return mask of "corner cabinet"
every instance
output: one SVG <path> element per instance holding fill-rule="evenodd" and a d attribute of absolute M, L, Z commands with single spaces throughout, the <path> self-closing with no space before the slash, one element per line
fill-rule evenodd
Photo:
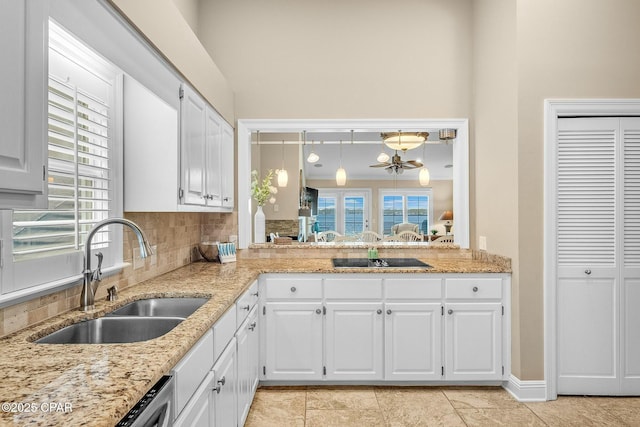
<path fill-rule="evenodd" d="M 176 212 L 180 211 L 231 212 L 234 206 L 234 129 L 197 93 L 176 78 L 174 82 L 176 97 L 174 102 L 167 102 L 129 76 L 124 77 L 124 163 L 125 185 L 124 210 L 132 212 Z"/>
<path fill-rule="evenodd" d="M 2 99 L 0 99 L 0 128 L 2 132 L 0 139 L 0 209 L 31 208 L 45 208 L 47 204 L 46 162 L 47 140 L 48 14 L 48 3 L 43 0 L 31 1 L 0 1 L 0 50 L 3 54 L 4 65 L 0 70 L 0 79 L 2 83 Z"/>
<path fill-rule="evenodd" d="M 337 382 L 439 382 L 472 384 L 490 381 L 500 382 L 508 378 L 510 370 L 510 276 L 506 274 L 372 274 L 265 274 L 260 279 L 263 336 L 261 352 L 262 380 L 274 384 L 304 381 L 308 383 Z"/>

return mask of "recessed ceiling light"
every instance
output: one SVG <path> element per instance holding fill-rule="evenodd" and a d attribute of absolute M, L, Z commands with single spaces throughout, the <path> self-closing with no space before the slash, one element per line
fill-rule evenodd
<path fill-rule="evenodd" d="M 454 166 L 452 164 L 448 164 L 443 167 L 445 168 L 451 168 Z"/>
<path fill-rule="evenodd" d="M 320 163 L 315 163 L 313 166 L 317 168 L 323 167 L 324 166 Z"/>

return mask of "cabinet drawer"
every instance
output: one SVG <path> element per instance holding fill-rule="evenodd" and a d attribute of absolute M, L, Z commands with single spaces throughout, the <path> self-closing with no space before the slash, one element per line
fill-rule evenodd
<path fill-rule="evenodd" d="M 192 396 L 213 365 L 213 334 L 210 330 L 204 336 L 183 358 L 174 368 L 176 399 L 175 415 L 179 414 Z"/>
<path fill-rule="evenodd" d="M 384 291 L 386 299 L 442 299 L 442 279 L 438 278 L 394 278 L 388 279 L 384 278 Z"/>
<path fill-rule="evenodd" d="M 328 299 L 355 299 L 359 300 L 368 299 L 382 299 L 382 279 L 372 278 L 327 278 L 324 283 L 325 297 Z"/>
<path fill-rule="evenodd" d="M 266 297 L 268 300 L 281 299 L 291 300 L 312 299 L 322 299 L 322 280 L 318 278 L 273 278 L 266 278 L 265 283 Z"/>
<path fill-rule="evenodd" d="M 235 334 L 237 328 L 236 323 L 236 306 L 232 305 L 230 309 L 213 325 L 213 342 L 214 356 L 213 361 L 217 360 Z"/>
<path fill-rule="evenodd" d="M 498 299 L 502 298 L 502 279 L 498 278 L 453 278 L 445 280 L 445 291 L 447 299 Z"/>
<path fill-rule="evenodd" d="M 239 327 L 246 318 L 253 307 L 254 307 L 258 300 L 258 285 L 256 280 L 238 299 L 236 302 L 236 325 Z"/>

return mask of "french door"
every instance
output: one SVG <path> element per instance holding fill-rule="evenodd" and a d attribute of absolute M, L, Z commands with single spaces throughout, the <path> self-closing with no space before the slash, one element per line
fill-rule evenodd
<path fill-rule="evenodd" d="M 556 145 L 556 159 L 555 218 L 556 222 L 557 366 L 557 394 L 582 394 L 605 395 L 640 394 L 640 280 L 640 118 L 607 118 L 559 118 Z"/>

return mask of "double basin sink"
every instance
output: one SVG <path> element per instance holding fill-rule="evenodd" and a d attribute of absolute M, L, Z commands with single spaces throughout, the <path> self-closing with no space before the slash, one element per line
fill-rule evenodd
<path fill-rule="evenodd" d="M 145 341 L 159 337 L 170 331 L 208 301 L 208 298 L 151 298 L 134 301 L 102 317 L 73 324 L 50 334 L 36 341 L 36 343 L 51 344 L 101 344 L 128 343 Z"/>

